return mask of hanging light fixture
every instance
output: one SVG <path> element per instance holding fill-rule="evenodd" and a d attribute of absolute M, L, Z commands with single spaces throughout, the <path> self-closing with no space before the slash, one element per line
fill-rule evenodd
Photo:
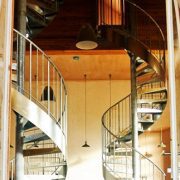
<path fill-rule="evenodd" d="M 52 101 L 56 101 L 56 99 L 54 95 L 53 88 L 52 90 L 51 86 L 47 87 L 49 86 L 46 86 L 43 91 L 42 95 L 41 96 L 41 101 L 48 101 L 48 100 Z M 48 92 L 49 94 L 49 99 L 48 96 Z"/>
<path fill-rule="evenodd" d="M 160 144 L 158 144 L 158 147 L 165 148 L 167 146 L 163 143 L 162 136 L 162 125 L 161 125 L 160 138 Z M 161 124 L 162 124 L 162 123 L 161 122 Z"/>
<path fill-rule="evenodd" d="M 145 144 L 146 150 L 146 151 L 144 155 L 145 156 L 148 158 L 152 157 L 152 154 L 149 153 L 147 148 L 147 144 Z M 145 132 L 145 142 L 147 143 L 148 142 L 146 138 L 147 132 Z"/>
<path fill-rule="evenodd" d="M 89 50 L 94 49 L 98 46 L 97 42 L 97 38 L 95 33 L 91 25 L 90 24 L 86 24 L 82 26 L 78 35 L 76 46 L 78 48 L 84 50 Z"/>
<path fill-rule="evenodd" d="M 84 147 L 89 147 L 91 146 L 87 144 L 86 134 L 86 74 L 84 75 L 85 85 L 84 83 L 85 87 L 84 89 L 85 95 L 85 105 L 84 103 L 85 111 L 84 115 L 85 115 L 84 117 L 85 121 L 84 125 L 85 123 L 85 143 L 81 146 Z"/>

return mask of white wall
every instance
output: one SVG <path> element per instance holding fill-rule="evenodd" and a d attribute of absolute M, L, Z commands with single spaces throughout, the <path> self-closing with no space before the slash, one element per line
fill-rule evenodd
<path fill-rule="evenodd" d="M 81 147 L 84 143 L 84 89 L 84 81 L 70 81 L 66 83 L 68 91 L 68 133 L 68 171 L 67 180 L 74 180 L 76 179 L 81 180 L 102 180 L 103 178 L 102 174 L 101 151 L 101 119 L 102 115 L 109 106 L 109 81 L 87 81 L 87 89 L 86 93 L 87 103 L 86 102 L 87 108 L 86 118 L 87 124 L 87 138 L 88 144 L 92 147 L 86 148 Z M 130 93 L 130 81 L 112 81 L 112 104 L 118 101 Z"/>

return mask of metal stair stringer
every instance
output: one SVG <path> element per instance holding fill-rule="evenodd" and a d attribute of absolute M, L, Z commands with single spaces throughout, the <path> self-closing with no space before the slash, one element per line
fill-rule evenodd
<path fill-rule="evenodd" d="M 125 10 L 122 14 L 124 22 L 120 26 L 112 24 L 113 22 L 113 13 L 108 13 L 114 10 L 112 7 L 106 7 L 107 0 L 102 0 L 99 2 L 102 21 L 100 24 L 100 28 L 107 39 L 118 47 L 122 47 L 126 50 L 128 54 L 133 54 L 136 59 L 136 74 L 137 96 L 137 105 L 138 127 L 138 134 L 142 133 L 158 120 L 162 114 L 167 101 L 167 90 L 165 86 L 165 39 L 159 26 L 156 22 L 150 15 L 137 5 L 130 1 L 129 0 L 121 1 L 121 4 Z M 141 153 L 132 147 L 132 144 L 127 144 L 132 141 L 131 102 L 131 94 L 130 94 L 109 108 L 102 116 L 103 152 L 103 166 L 104 178 L 108 180 L 108 173 L 112 175 L 111 179 L 133 179 L 132 159 L 133 151 L 138 154 L 139 158 L 140 170 L 138 179 L 158 179 L 165 180 L 165 174 L 162 169 Z M 151 33 L 145 33 L 145 39 L 141 38 L 143 27 L 139 28 L 138 23 L 134 23 L 133 20 L 136 21 L 136 17 L 140 21 L 149 23 L 150 27 L 156 27 L 157 39 L 151 39 Z M 103 20 L 103 15 L 107 12 L 106 17 Z M 107 24 L 104 24 L 108 18 Z M 128 152 L 130 148 L 132 152 Z M 149 167 L 147 171 L 145 167 Z M 129 22 L 125 21 L 129 20 Z"/>
<path fill-rule="evenodd" d="M 39 107 L 32 101 L 27 98 L 22 94 L 19 92 L 14 88 L 12 88 L 11 91 L 12 109 L 19 114 L 24 117 L 31 122 L 37 127 L 40 129 L 53 140 L 56 145 L 57 145 L 64 155 L 66 154 L 66 149 L 65 151 L 66 144 L 64 136 L 64 134 L 59 126 L 54 119 L 53 119 Z"/>

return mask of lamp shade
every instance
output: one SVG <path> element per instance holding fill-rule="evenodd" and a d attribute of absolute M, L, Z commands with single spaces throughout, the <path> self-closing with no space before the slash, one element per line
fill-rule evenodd
<path fill-rule="evenodd" d="M 84 147 L 89 147 L 91 146 L 87 144 L 87 141 L 85 141 L 85 143 L 81 146 Z"/>
<path fill-rule="evenodd" d="M 85 50 L 95 49 L 98 45 L 96 41 L 97 41 L 96 35 L 91 25 L 90 24 L 86 24 L 82 26 L 78 35 L 76 46 L 76 47 L 80 49 Z"/>
<path fill-rule="evenodd" d="M 46 86 L 43 91 L 43 92 L 41 96 L 41 101 L 48 101 L 48 90 L 49 92 L 49 100 L 52 101 L 56 101 L 53 90 L 50 86 Z"/>

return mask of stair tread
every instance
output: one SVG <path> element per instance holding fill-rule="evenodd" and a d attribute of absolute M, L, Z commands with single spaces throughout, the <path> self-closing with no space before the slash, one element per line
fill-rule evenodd
<path fill-rule="evenodd" d="M 137 108 L 137 112 L 142 113 L 160 113 L 163 111 L 159 109 L 145 108 Z"/>
<path fill-rule="evenodd" d="M 136 69 L 136 73 L 140 73 L 141 72 L 145 69 L 150 67 L 150 65 L 148 63 L 144 62 L 140 64 Z"/>
<path fill-rule="evenodd" d="M 138 94 L 142 94 L 140 95 L 144 94 L 157 93 L 161 92 L 166 91 L 166 87 L 162 87 L 158 88 L 154 88 L 141 90 L 142 91 Z"/>
<path fill-rule="evenodd" d="M 147 104 L 158 103 L 162 103 L 167 102 L 167 99 L 139 99 L 138 98 L 137 103 L 142 104 Z"/>
<path fill-rule="evenodd" d="M 155 122 L 151 119 L 139 119 L 138 122 L 143 123 L 153 123 Z"/>
<path fill-rule="evenodd" d="M 157 82 L 161 80 L 161 77 L 159 76 L 146 76 L 144 75 L 142 79 L 140 76 L 137 78 L 137 85 L 140 85 L 138 86 L 145 84 L 156 82 Z"/>
<path fill-rule="evenodd" d="M 36 134 L 29 135 L 25 137 L 24 138 L 24 143 L 28 143 L 31 142 L 45 140 L 50 138 L 45 134 L 43 133 L 38 133 Z"/>

